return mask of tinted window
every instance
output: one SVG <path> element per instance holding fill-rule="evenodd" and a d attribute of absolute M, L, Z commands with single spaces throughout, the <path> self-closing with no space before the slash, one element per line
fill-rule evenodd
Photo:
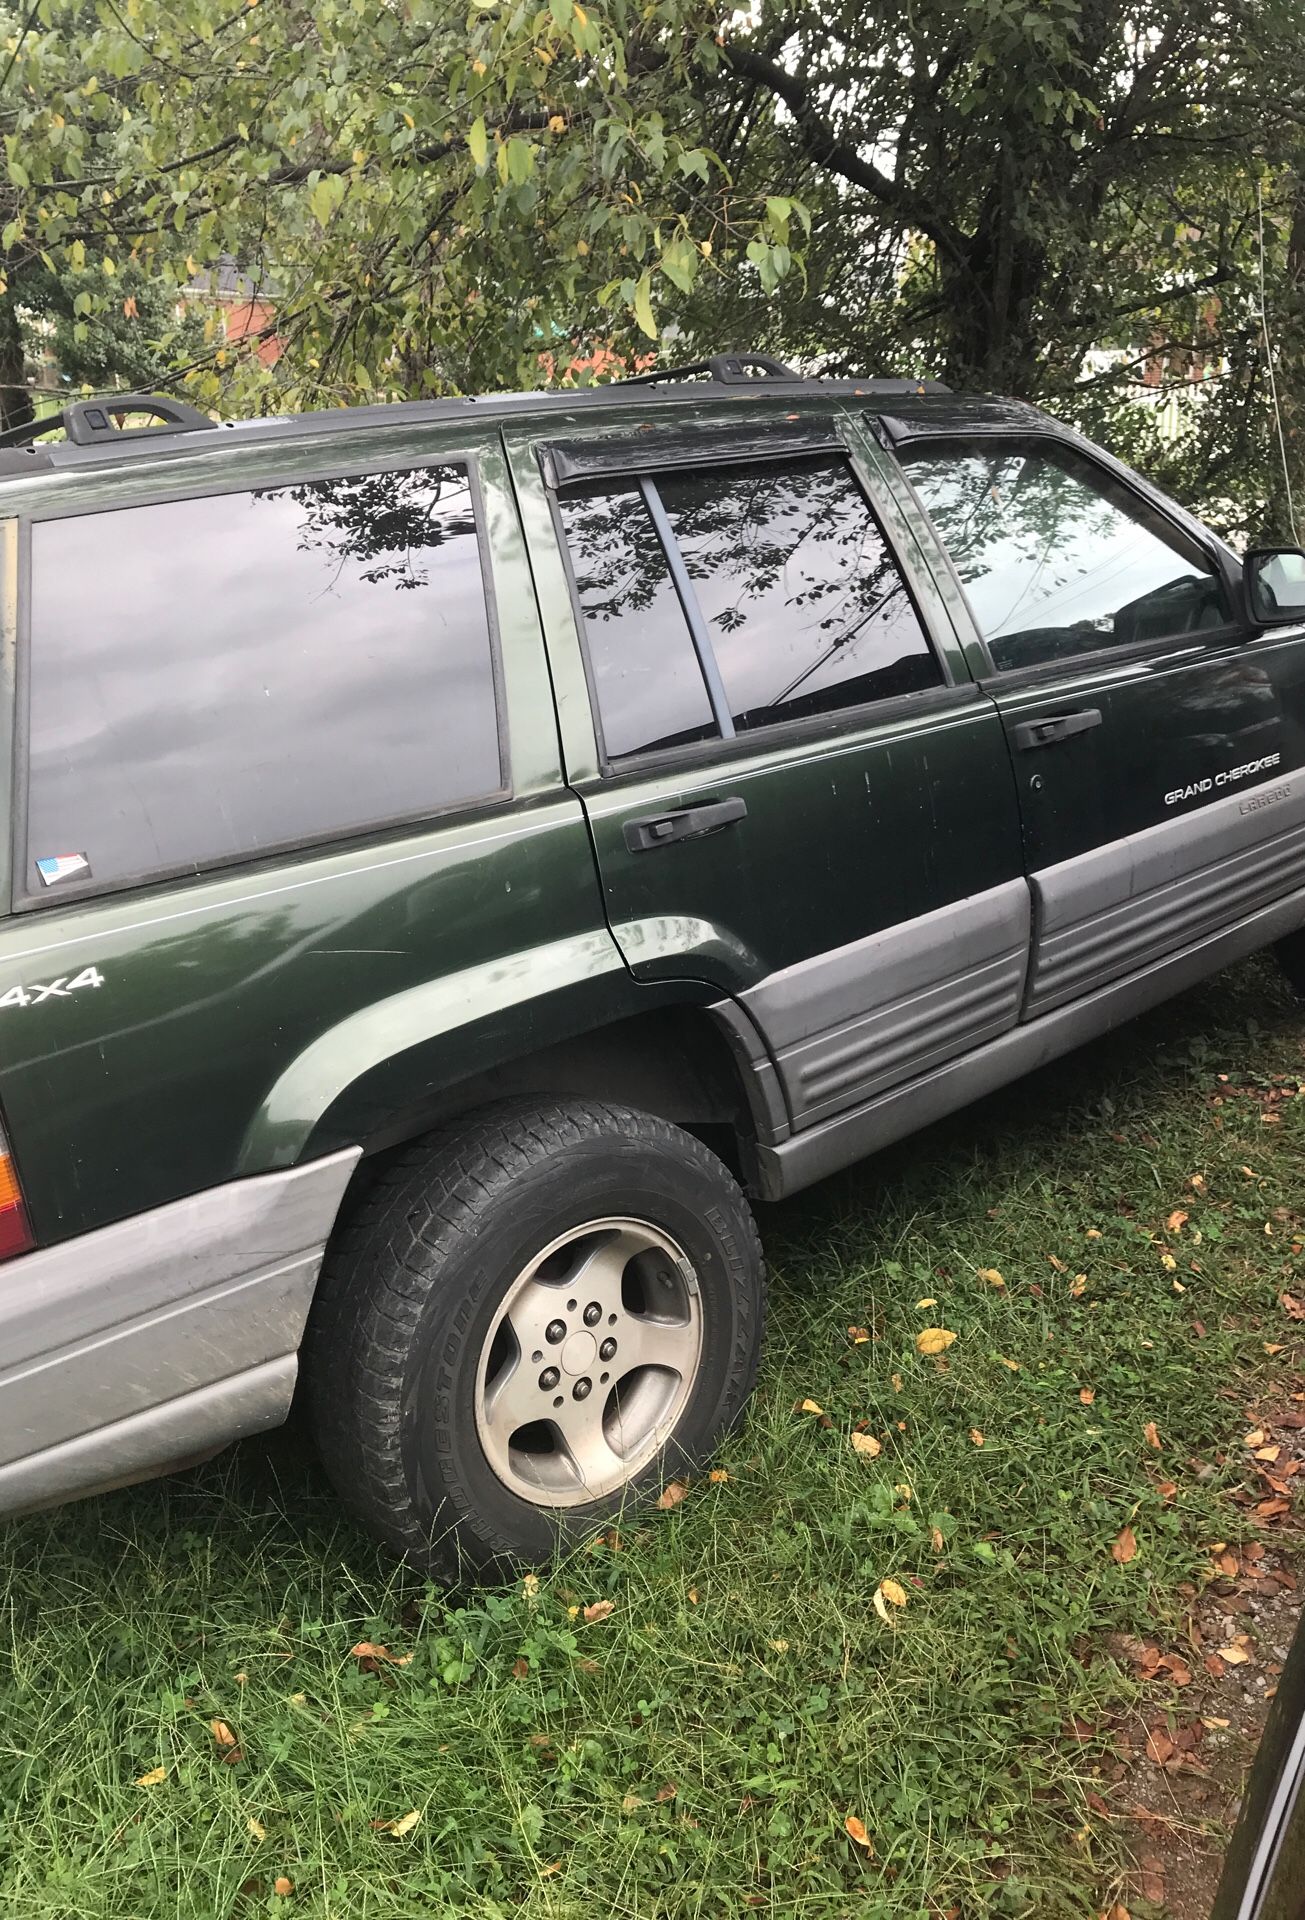
<path fill-rule="evenodd" d="M 1229 618 L 1220 583 L 1204 557 L 1182 545 L 1167 524 L 1111 479 L 1067 452 L 1001 447 L 911 451 L 907 470 L 950 555 L 997 668 L 1011 669 L 1132 642 L 1169 637 L 1221 626 Z"/>
<path fill-rule="evenodd" d="M 846 462 L 836 457 L 659 476 L 657 486 L 698 598 L 725 685 L 734 722 L 740 731 L 940 685 L 942 676 L 884 538 Z"/>
<path fill-rule="evenodd" d="M 560 511 L 585 627 L 587 650 L 597 695 L 605 750 L 609 759 L 710 737 L 716 731 L 702 673 L 660 542 L 636 486 L 561 496 Z"/>
<path fill-rule="evenodd" d="M 466 470 L 444 466 L 413 473 L 386 473 L 114 511 L 36 525 L 33 534 L 28 885 L 44 892 L 37 861 L 83 856 L 98 882 L 195 866 L 428 814 L 501 787 L 490 638 L 472 504 Z"/>

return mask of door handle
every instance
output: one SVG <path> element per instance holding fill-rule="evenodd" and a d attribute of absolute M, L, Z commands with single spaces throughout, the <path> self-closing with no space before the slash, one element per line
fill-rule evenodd
<path fill-rule="evenodd" d="M 1091 708 L 1017 724 L 1013 729 L 1013 739 L 1016 749 L 1025 750 L 1056 743 L 1099 726 L 1103 722 L 1100 709 Z"/>
<path fill-rule="evenodd" d="M 740 796 L 733 796 L 722 800 L 628 820 L 623 827 L 626 847 L 632 852 L 647 850 L 679 841 L 709 835 L 746 816 L 746 801 Z"/>

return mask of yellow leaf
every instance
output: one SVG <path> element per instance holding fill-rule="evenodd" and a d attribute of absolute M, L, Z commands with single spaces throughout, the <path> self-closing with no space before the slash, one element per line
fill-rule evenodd
<path fill-rule="evenodd" d="M 1086 1387 L 1080 1389 L 1078 1396 L 1081 1403 L 1086 1406 L 1094 1403 L 1095 1397 L 1095 1390 Z"/>
<path fill-rule="evenodd" d="M 872 1458 L 878 1456 L 882 1450 L 880 1441 L 869 1433 L 861 1432 L 853 1432 L 851 1436 L 851 1444 L 853 1449 L 859 1453 Z"/>
<path fill-rule="evenodd" d="M 901 1373 L 893 1373 L 891 1376 L 891 1384 L 895 1392 L 900 1393 L 904 1390 L 904 1382 Z"/>
<path fill-rule="evenodd" d="M 958 1335 L 953 1331 L 937 1327 L 924 1328 L 917 1334 L 915 1342 L 918 1351 L 922 1356 L 929 1357 L 943 1354 L 955 1341 Z"/>
<path fill-rule="evenodd" d="M 1137 1549 L 1136 1537 L 1131 1526 L 1125 1526 L 1111 1546 L 1111 1557 L 1119 1564 L 1124 1565 L 1129 1563 L 1135 1556 Z"/>
<path fill-rule="evenodd" d="M 1021 1370 L 1021 1363 L 1012 1359 L 1002 1356 L 998 1356 L 1000 1363 L 1006 1368 L 1011 1371 L 1016 1372 Z"/>
<path fill-rule="evenodd" d="M 906 1606 L 908 1597 L 904 1588 L 895 1579 L 887 1578 L 880 1582 L 879 1590 L 887 1601 L 894 1606 L 900 1608 Z"/>
<path fill-rule="evenodd" d="M 985 1443 L 985 1436 L 983 1432 L 976 1428 L 972 1428 L 969 1433 L 969 1437 L 973 1445 L 977 1447 L 983 1447 Z"/>
<path fill-rule="evenodd" d="M 844 1821 L 844 1830 L 855 1845 L 873 1855 L 874 1847 L 863 1822 L 854 1815 L 849 1815 Z"/>
<path fill-rule="evenodd" d="M 1278 1354 L 1284 1351 L 1284 1346 L 1280 1343 L 1264 1343 L 1263 1348 L 1266 1355 L 1273 1356 Z"/>
<path fill-rule="evenodd" d="M 1088 1277 L 1084 1272 L 1075 1275 L 1069 1286 L 1070 1297 L 1080 1298 L 1085 1291 L 1088 1283 Z"/>
<path fill-rule="evenodd" d="M 167 1777 L 167 1768 L 160 1765 L 150 1770 L 137 1778 L 135 1784 L 139 1787 L 144 1788 L 149 1787 L 162 1783 Z"/>
<path fill-rule="evenodd" d="M 421 1820 L 421 1814 L 420 1810 L 415 1809 L 391 1823 L 388 1829 L 393 1838 L 401 1838 L 412 1832 Z"/>
<path fill-rule="evenodd" d="M 1085 1238 L 1092 1240 L 1098 1240 L 1102 1238 L 1102 1234 L 1101 1230 L 1094 1228 L 1086 1230 Z"/>
<path fill-rule="evenodd" d="M 615 1602 L 609 1599 L 603 1599 L 595 1602 L 583 1609 L 583 1616 L 586 1624 L 594 1624 L 607 1618 L 615 1611 Z"/>
<path fill-rule="evenodd" d="M 578 4 L 574 4 L 574 11 L 575 17 L 579 25 L 583 28 L 587 25 L 587 16 L 582 7 Z"/>
<path fill-rule="evenodd" d="M 995 1288 L 1002 1288 L 1006 1284 L 1000 1271 L 995 1268 L 978 1269 L 978 1277 Z"/>
<path fill-rule="evenodd" d="M 565 131 L 567 122 L 562 115 L 551 115 L 548 121 L 548 131 L 555 134 Z"/>
<path fill-rule="evenodd" d="M 1244 1165 L 1239 1168 L 1243 1175 L 1251 1179 L 1257 1179 L 1260 1177 L 1255 1171 L 1247 1165 Z"/>
<path fill-rule="evenodd" d="M 251 1815 L 247 1820 L 248 1830 L 255 1839 L 261 1842 L 266 1839 L 266 1831 L 264 1826 Z"/>
<path fill-rule="evenodd" d="M 1165 1224 L 1167 1232 L 1179 1234 L 1189 1218 L 1189 1213 L 1182 1209 L 1175 1209 L 1167 1217 Z"/>
<path fill-rule="evenodd" d="M 799 1410 L 815 1415 L 823 1415 L 823 1408 L 812 1399 L 808 1398 L 802 1401 Z"/>
<path fill-rule="evenodd" d="M 726 1470 L 717 1468 L 718 1469 L 711 1469 L 708 1476 L 710 1484 L 723 1484 L 729 1481 L 730 1475 Z"/>
<path fill-rule="evenodd" d="M 1173 1271 L 1177 1268 L 1177 1263 L 1176 1258 L 1170 1253 L 1166 1252 L 1161 1255 L 1161 1264 L 1166 1270 Z"/>
<path fill-rule="evenodd" d="M 1161 1451 L 1162 1445 L 1158 1432 L 1156 1421 L 1147 1421 L 1144 1426 L 1144 1436 L 1148 1446 L 1157 1451 Z"/>
<path fill-rule="evenodd" d="M 925 1297 L 917 1300 L 916 1305 L 917 1310 L 924 1309 L 934 1306 L 938 1303 L 934 1297 Z"/>
<path fill-rule="evenodd" d="M 786 1653 L 789 1649 L 789 1643 L 786 1639 L 780 1638 L 769 1640 L 768 1644 L 772 1650 L 781 1654 Z"/>
<path fill-rule="evenodd" d="M 887 1622 L 890 1618 L 887 1605 L 881 1588 L 876 1588 L 873 1597 L 874 1609 L 881 1619 Z"/>
<path fill-rule="evenodd" d="M 1062 1273 L 1068 1271 L 1067 1263 L 1062 1260 L 1057 1256 L 1048 1254 L 1047 1258 L 1049 1262 L 1057 1272 Z"/>
<path fill-rule="evenodd" d="M 672 1481 L 666 1486 L 656 1502 L 656 1506 L 661 1510 L 671 1510 L 685 1498 L 688 1490 L 684 1483 L 677 1481 Z"/>
<path fill-rule="evenodd" d="M 1227 1664 L 1236 1665 L 1248 1662 L 1251 1657 L 1244 1647 L 1233 1645 L 1217 1648 L 1218 1656 Z"/>
<path fill-rule="evenodd" d="M 1202 1175 L 1197 1174 L 1190 1177 L 1189 1184 L 1197 1193 L 1203 1193 L 1206 1188 L 1206 1181 Z"/>
<path fill-rule="evenodd" d="M 216 1744 L 223 1748 L 229 1748 L 237 1745 L 237 1739 L 227 1723 L 220 1719 L 214 1719 L 210 1724 L 211 1733 Z"/>
<path fill-rule="evenodd" d="M 940 1528 L 935 1525 L 931 1528 L 931 1547 L 936 1554 L 944 1552 L 945 1542 L 944 1537 Z"/>

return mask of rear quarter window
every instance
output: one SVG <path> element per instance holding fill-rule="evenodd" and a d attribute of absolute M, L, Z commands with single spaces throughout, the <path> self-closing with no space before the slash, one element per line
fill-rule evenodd
<path fill-rule="evenodd" d="M 492 637 L 468 470 L 450 464 L 413 471 L 366 474 L 90 514 L 33 526 L 28 679 L 27 892 L 43 898 L 62 885 L 101 888 L 215 865 L 424 817 L 502 790 Z"/>

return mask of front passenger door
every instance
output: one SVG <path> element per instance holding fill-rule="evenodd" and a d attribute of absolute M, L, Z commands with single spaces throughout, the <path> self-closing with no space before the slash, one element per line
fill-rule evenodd
<path fill-rule="evenodd" d="M 903 450 L 904 467 L 955 568 L 992 667 L 983 683 L 1002 715 L 1019 792 L 1036 927 L 1026 1018 L 1048 1011 L 1199 942 L 1305 883 L 1305 780 L 1283 781 L 1299 764 L 1298 735 L 1287 729 L 1269 653 L 1249 641 L 1234 613 L 1231 576 L 1213 542 L 1105 464 L 1053 436 L 1002 437 L 962 441 L 922 438 Z"/>

